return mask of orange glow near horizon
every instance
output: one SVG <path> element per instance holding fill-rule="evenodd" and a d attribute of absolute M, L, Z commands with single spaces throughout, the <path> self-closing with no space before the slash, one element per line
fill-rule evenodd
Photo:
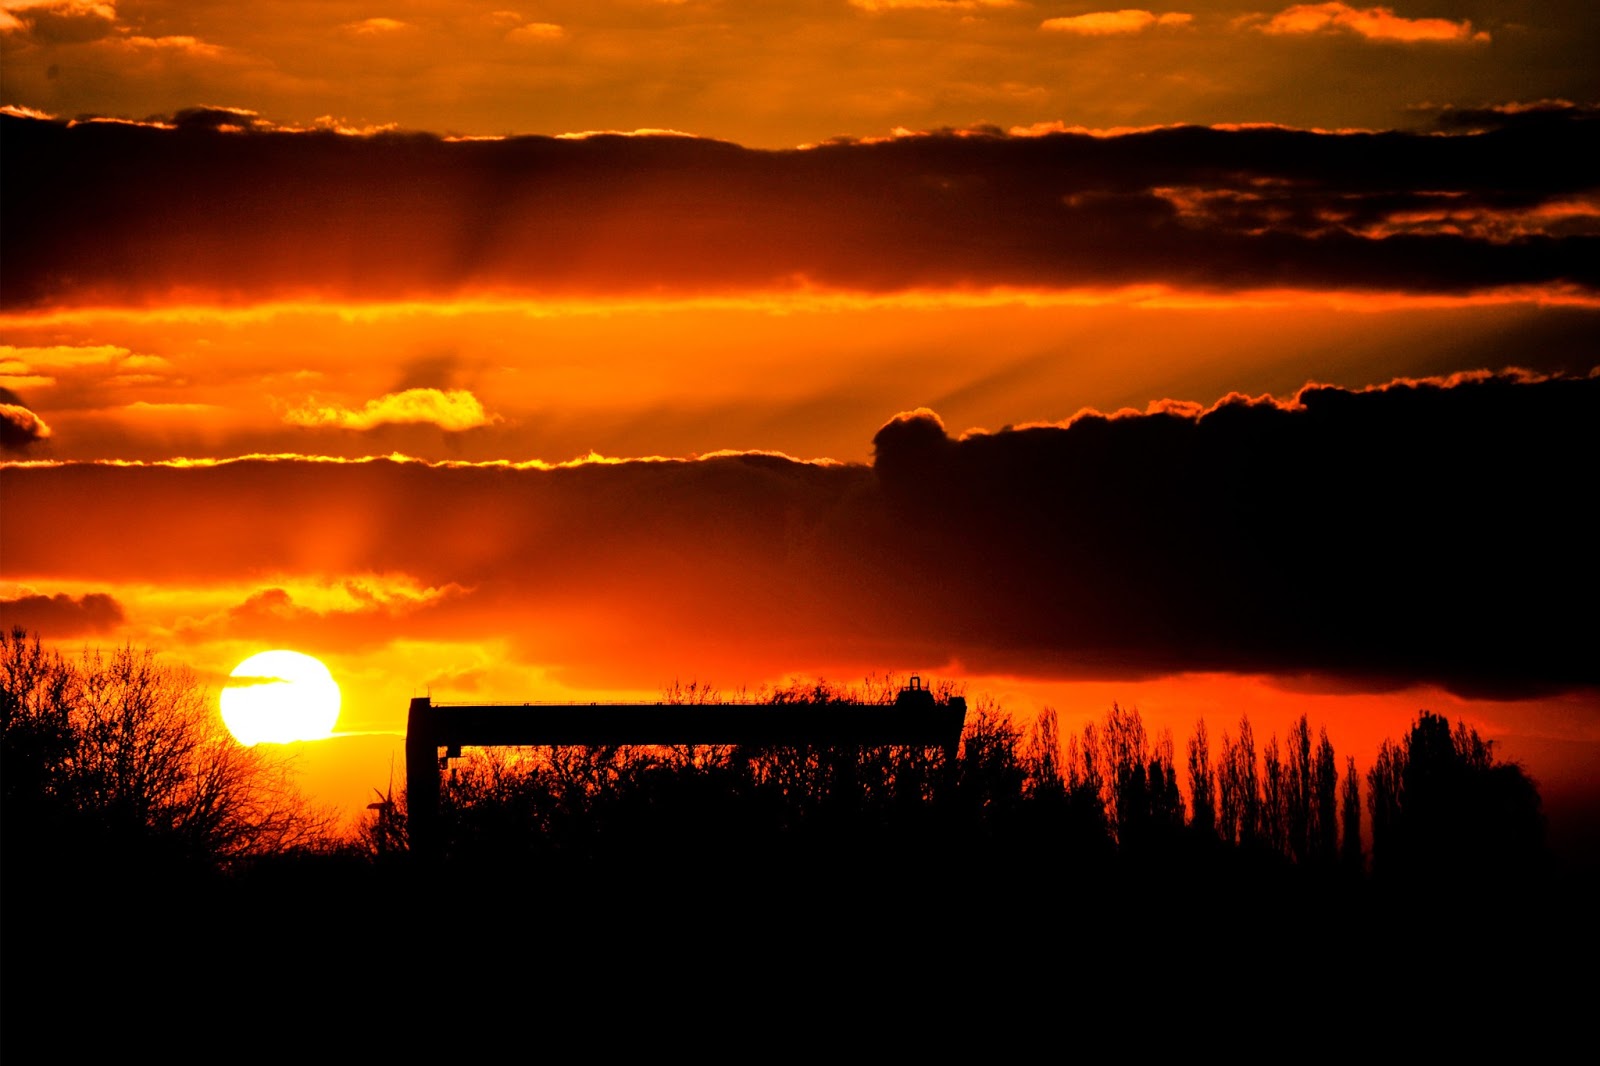
<path fill-rule="evenodd" d="M 749 312 L 776 315 L 894 310 L 927 311 L 998 308 L 1085 308 L 1118 307 L 1189 310 L 1259 310 L 1298 309 L 1380 313 L 1391 311 L 1525 306 L 1600 308 L 1600 295 L 1567 286 L 1507 287 L 1460 294 L 1347 289 L 1184 289 L 1166 285 L 1145 284 L 1108 288 L 1025 289 L 1008 287 L 910 290 L 884 293 L 855 292 L 803 285 L 793 289 L 696 294 L 669 297 L 625 296 L 553 297 L 512 293 L 486 293 L 438 299 L 380 300 L 273 299 L 243 302 L 187 301 L 180 297 L 148 305 L 75 303 L 69 306 L 0 312 L 0 329 L 86 326 L 99 323 L 145 324 L 213 322 L 235 327 L 289 316 L 323 316 L 349 323 L 410 316 L 451 318 L 484 315 L 517 315 L 532 319 L 702 312 Z"/>

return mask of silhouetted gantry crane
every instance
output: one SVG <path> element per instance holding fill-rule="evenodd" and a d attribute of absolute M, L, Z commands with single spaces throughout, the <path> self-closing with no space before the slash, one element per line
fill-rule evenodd
<path fill-rule="evenodd" d="M 801 703 L 598 704 L 434 705 L 429 697 L 414 698 L 410 703 L 406 744 L 408 822 L 412 851 L 424 856 L 436 853 L 441 768 L 464 747 L 726 744 L 753 747 L 870 747 L 894 745 L 940 747 L 953 759 L 965 724 L 966 702 L 958 695 L 941 702 L 914 675 L 892 704 L 839 702 Z"/>

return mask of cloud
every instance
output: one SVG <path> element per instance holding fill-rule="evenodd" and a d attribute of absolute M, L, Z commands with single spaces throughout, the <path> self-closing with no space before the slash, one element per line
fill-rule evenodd
<path fill-rule="evenodd" d="M 259 589 L 234 606 L 208 616 L 184 620 L 176 629 L 182 640 L 240 640 L 289 646 L 308 644 L 325 649 L 345 651 L 368 649 L 399 639 L 449 638 L 452 621 L 447 610 L 442 616 L 439 609 L 470 595 L 470 591 L 453 584 L 438 588 L 420 586 L 416 582 L 393 576 L 348 578 L 334 586 L 288 588 L 277 586 Z"/>
<path fill-rule="evenodd" d="M 227 50 L 221 47 L 187 35 L 173 35 L 158 37 L 135 35 L 117 39 L 120 47 L 132 50 L 151 51 L 171 51 L 208 58 L 218 58 L 224 55 Z"/>
<path fill-rule="evenodd" d="M 0 387 L 0 450 L 22 452 L 34 444 L 52 436 L 52 431 L 46 422 L 31 410 L 19 402 L 15 394 L 8 388 Z"/>
<path fill-rule="evenodd" d="M 509 30 L 506 35 L 507 40 L 516 43 L 537 43 L 558 40 L 565 36 L 565 31 L 561 25 L 545 22 L 529 22 Z"/>
<path fill-rule="evenodd" d="M 131 353 L 128 349 L 110 345 L 84 345 L 24 346 L 0 345 L 0 366 L 5 372 L 26 373 L 44 369 L 55 370 L 80 367 L 98 367 L 114 365 L 130 357 Z"/>
<path fill-rule="evenodd" d="M 343 24 L 340 28 L 350 33 L 365 36 L 384 35 L 413 28 L 410 24 L 403 21 L 385 17 L 371 17 L 366 19 Z"/>
<path fill-rule="evenodd" d="M 1415 110 L 1432 114 L 1437 128 L 1447 132 L 1477 132 L 1510 128 L 1534 129 L 1548 124 L 1557 125 L 1569 123 L 1577 119 L 1591 122 L 1600 117 L 1600 105 L 1580 105 L 1568 100 L 1551 99 L 1528 102 L 1518 102 L 1480 107 L 1464 107 L 1424 105 Z"/>
<path fill-rule="evenodd" d="M 114 3 L 90 0 L 9 0 L 0 11 L 0 32 L 23 33 L 44 44 L 81 44 L 106 38 L 116 31 L 118 18 Z"/>
<path fill-rule="evenodd" d="M 112 304 L 185 300 L 397 300 L 493 294 L 550 297 L 649 294 L 654 297 L 803 289 L 874 293 L 995 287 L 1049 289 L 1152 284 L 1214 290 L 1286 288 L 1451 293 L 1533 287 L 1594 292 L 1600 284 L 1594 238 L 1562 224 L 1539 230 L 1541 205 L 1595 201 L 1600 185 L 1593 116 L 1577 109 L 1464 137 L 1414 133 L 1336 134 L 1271 127 L 1169 127 L 1102 136 L 1071 132 L 1015 137 L 993 130 L 947 131 L 773 153 L 684 136 L 519 137 L 458 143 L 420 134 L 345 135 L 242 127 L 251 116 L 213 110 L 185 117 L 183 130 L 0 116 L 6 141 L 0 195 L 8 225 L 0 283 L 13 310 L 70 302 Z M 1397 233 L 1342 216 L 1433 209 L 1446 198 L 1475 212 L 1516 211 L 1518 240 L 1489 239 L 1493 226 Z"/>
<path fill-rule="evenodd" d="M 86 573 L 133 582 L 212 582 L 243 574 L 403 573 L 421 589 L 471 588 L 416 611 L 417 626 L 458 639 L 503 640 L 533 661 L 564 664 L 616 684 L 652 684 L 685 668 L 760 675 L 816 660 L 881 669 L 884 663 L 951 664 L 962 672 L 1107 679 L 1204 671 L 1327 676 L 1372 689 L 1433 682 L 1472 695 L 1502 697 L 1600 686 L 1590 632 L 1571 622 L 1571 606 L 1600 598 L 1600 560 L 1592 550 L 1587 491 L 1600 445 L 1600 381 L 1502 373 L 1405 382 L 1363 391 L 1311 385 L 1289 398 L 1230 396 L 1210 405 L 1161 401 L 1144 411 L 1086 412 L 1064 423 L 952 436 L 929 410 L 907 412 L 877 433 L 873 466 L 811 464 L 763 454 L 521 470 L 503 465 L 247 461 L 183 467 L 74 464 L 8 469 L 3 532 L 9 573 Z M 252 603 L 255 617 L 303 621 L 298 593 Z"/>
<path fill-rule="evenodd" d="M 11 599 L 0 599 L 0 628 L 9 629 L 16 626 L 52 639 L 107 632 L 121 624 L 126 616 L 122 606 L 113 596 L 102 593 L 89 593 L 77 598 L 65 594 L 47 595 L 32 593 Z"/>
<path fill-rule="evenodd" d="M 1188 25 L 1194 20 L 1192 14 L 1174 12 L 1158 14 L 1140 9 L 1122 9 L 1114 11 L 1095 12 L 1076 16 L 1052 18 L 1042 22 L 1040 28 L 1047 31 L 1089 36 L 1125 35 L 1139 33 L 1152 28 L 1169 28 Z"/>
<path fill-rule="evenodd" d="M 287 424 L 317 428 L 328 427 L 366 431 L 385 424 L 432 424 L 449 432 L 459 432 L 500 422 L 499 416 L 487 414 L 479 400 L 467 389 L 411 388 L 368 401 L 361 409 L 350 409 L 335 405 L 321 405 L 313 402 L 291 410 L 283 416 Z"/>
<path fill-rule="evenodd" d="M 849 0 L 850 6 L 864 11 L 873 12 L 914 10 L 927 11 L 970 11 L 1021 6 L 1021 0 Z"/>
<path fill-rule="evenodd" d="M 90 371 L 90 376 L 103 379 L 108 373 L 111 381 L 152 381 L 171 369 L 171 364 L 161 356 L 137 355 L 125 348 L 108 345 L 18 347 L 0 344 L 0 387 L 11 388 L 47 387 L 57 385 L 57 374 L 80 375 Z"/>
<path fill-rule="evenodd" d="M 1491 39 L 1487 32 L 1473 30 L 1470 20 L 1457 22 L 1442 18 L 1404 18 L 1388 7 L 1355 8 L 1341 2 L 1293 5 L 1272 16 L 1256 16 L 1261 32 L 1278 35 L 1350 33 L 1368 40 L 1390 43 L 1482 43 Z"/>
<path fill-rule="evenodd" d="M 1307 190 L 1287 185 L 1265 185 L 1250 189 L 1166 188 L 1153 190 L 1172 204 L 1177 217 L 1185 223 L 1212 230 L 1262 233 L 1272 230 L 1297 233 L 1314 238 L 1347 235 L 1370 239 L 1415 236 L 1462 238 L 1489 244 L 1510 245 L 1526 239 L 1558 235 L 1589 238 L 1600 236 L 1600 197 L 1589 191 L 1530 198 L 1520 190 L 1436 191 L 1321 190 L 1308 196 Z"/>
<path fill-rule="evenodd" d="M 231 133 L 255 131 L 266 132 L 278 128 L 254 111 L 245 108 L 214 106 L 201 106 L 179 110 L 171 116 L 170 127 L 186 131 L 207 130 L 215 132 Z"/>
<path fill-rule="evenodd" d="M 132 33 L 120 20 L 115 2 L 98 2 L 94 0 L 7 0 L 0 12 L 0 33 L 22 35 L 48 46 L 92 44 L 99 41 L 123 51 L 174 51 L 209 58 L 220 58 L 227 50 L 189 35 L 167 35 L 155 37 Z"/>

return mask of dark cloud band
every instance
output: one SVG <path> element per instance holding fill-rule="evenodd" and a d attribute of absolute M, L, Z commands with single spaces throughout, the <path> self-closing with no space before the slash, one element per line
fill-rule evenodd
<path fill-rule="evenodd" d="M 1204 289 L 1299 287 L 1456 294 L 1514 286 L 1600 288 L 1600 168 L 1593 115 L 1575 107 L 1469 135 L 1386 133 L 1332 134 L 1274 128 L 1173 127 L 1106 138 L 1066 133 L 1027 137 L 973 131 L 765 152 L 693 137 L 605 137 L 455 142 L 417 133 L 359 136 L 279 130 L 232 113 L 189 113 L 174 127 L 5 117 L 3 283 L 9 308 L 76 302 L 145 302 L 179 298 L 236 301 L 302 296 L 390 299 L 491 291 L 529 294 L 672 293 L 784 288 L 803 283 L 864 292 L 999 285 L 1032 288 L 1166 284 Z"/>
<path fill-rule="evenodd" d="M 510 639 L 527 654 L 660 681 L 693 657 L 782 672 L 799 662 L 954 663 L 967 670 L 1061 677 L 1118 677 L 1200 670 L 1335 675 L 1360 686 L 1436 682 L 1471 695 L 1514 696 L 1600 685 L 1590 610 L 1600 593 L 1589 499 L 1600 450 L 1600 378 L 1533 380 L 1515 375 L 1393 385 L 1363 392 L 1313 386 L 1288 403 L 1232 398 L 1204 411 L 1186 406 L 952 439 L 929 411 L 895 418 L 876 435 L 874 466 L 807 464 L 765 454 L 540 470 L 389 462 L 238 461 L 209 467 L 76 465 L 9 469 L 3 532 L 9 572 L 40 577 L 92 574 L 126 580 L 212 582 L 245 572 L 333 579 L 352 573 L 401 574 L 451 592 L 404 615 L 368 611 L 362 641 L 398 638 Z"/>

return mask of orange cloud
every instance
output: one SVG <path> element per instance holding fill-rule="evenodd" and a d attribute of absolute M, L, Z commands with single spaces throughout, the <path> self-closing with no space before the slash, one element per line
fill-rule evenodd
<path fill-rule="evenodd" d="M 1352 33 L 1369 40 L 1400 43 L 1436 42 L 1457 43 L 1487 42 L 1490 38 L 1487 32 L 1473 30 L 1470 20 L 1458 22 L 1441 18 L 1408 18 L 1396 15 L 1392 8 L 1378 7 L 1360 9 L 1341 2 L 1328 2 L 1316 4 L 1300 4 L 1284 9 L 1260 26 L 1262 32 L 1272 34 Z"/>
<path fill-rule="evenodd" d="M 174 51 L 210 58 L 220 57 L 227 50 L 188 34 L 149 36 L 130 32 L 131 28 L 120 21 L 115 2 L 97 2 L 93 0 L 8 0 L 0 9 L 0 33 L 26 36 L 43 45 L 76 45 L 103 42 L 111 47 L 129 52 Z"/>
<path fill-rule="evenodd" d="M 469 595 L 471 591 L 453 583 L 440 587 L 423 587 L 401 575 L 349 577 L 333 585 L 316 586 L 297 581 L 289 587 L 277 585 L 252 591 L 243 601 L 204 616 L 180 619 L 173 632 L 187 643 L 223 640 L 241 640 L 289 645 L 308 642 L 322 649 L 357 650 L 438 630 L 440 636 L 448 635 L 451 622 L 434 623 L 418 614 L 438 607 L 445 601 Z"/>
<path fill-rule="evenodd" d="M 97 40 L 111 35 L 117 29 L 117 14 L 114 2 L 96 2 L 92 0 L 8 0 L 0 10 L 0 32 L 24 34 L 44 43 L 57 44 L 74 44 Z"/>
<path fill-rule="evenodd" d="M 1122 9 L 1114 11 L 1094 12 L 1076 16 L 1046 19 L 1039 28 L 1048 31 L 1090 36 L 1124 35 L 1138 33 L 1154 27 L 1169 28 L 1191 24 L 1194 15 L 1175 12 L 1157 14 L 1143 9 Z"/>
<path fill-rule="evenodd" d="M 565 29 L 559 24 L 544 22 L 530 22 L 511 29 L 506 35 L 506 40 L 516 43 L 536 43 L 557 40 L 565 36 Z"/>
<path fill-rule="evenodd" d="M 851 6 L 864 11 L 875 12 L 899 10 L 956 11 L 968 11 L 989 8 L 1003 8 L 1020 6 L 1020 0 L 849 0 Z"/>
<path fill-rule="evenodd" d="M 19 452 L 34 443 L 51 437 L 52 431 L 47 423 L 27 407 L 14 403 L 0 402 L 0 449 Z"/>
<path fill-rule="evenodd" d="M 283 418 L 289 424 L 310 427 L 330 427 L 359 430 L 369 430 L 381 425 L 430 423 L 450 432 L 458 432 L 490 425 L 500 421 L 499 416 L 487 414 L 481 403 L 470 391 L 459 389 L 412 388 L 369 401 L 359 410 L 330 405 L 309 404 L 290 410 Z"/>
<path fill-rule="evenodd" d="M 11 388 L 49 387 L 58 383 L 55 374 L 65 371 L 70 374 L 94 373 L 115 375 L 110 380 L 126 382 L 146 382 L 158 379 L 158 375 L 171 369 L 171 364 L 160 356 L 134 354 L 126 348 L 110 345 L 20 347 L 0 344 L 0 387 Z"/>
<path fill-rule="evenodd" d="M 344 24 L 341 28 L 348 32 L 359 35 L 376 35 L 390 33 L 411 28 L 410 24 L 403 21 L 384 17 L 372 17 L 362 20 Z"/>
<path fill-rule="evenodd" d="M 223 55 L 225 50 L 219 46 L 211 44 L 188 35 L 174 35 L 161 37 L 133 36 L 119 39 L 118 44 L 125 48 L 137 50 L 169 50 L 209 58 L 217 58 Z"/>

